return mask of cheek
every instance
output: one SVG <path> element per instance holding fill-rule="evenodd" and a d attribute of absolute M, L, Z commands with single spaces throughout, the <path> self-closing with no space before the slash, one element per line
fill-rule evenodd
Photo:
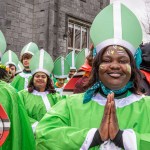
<path fill-rule="evenodd" d="M 99 66 L 99 71 L 101 71 L 105 70 L 106 66 L 107 65 L 101 64 Z"/>
<path fill-rule="evenodd" d="M 47 78 L 45 78 L 43 79 L 44 83 L 47 83 Z"/>
<path fill-rule="evenodd" d="M 128 63 L 126 66 L 126 70 L 130 75 L 131 73 L 131 67 Z"/>

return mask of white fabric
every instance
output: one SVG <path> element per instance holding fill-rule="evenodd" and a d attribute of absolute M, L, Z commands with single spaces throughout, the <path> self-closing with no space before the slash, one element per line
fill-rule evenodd
<path fill-rule="evenodd" d="M 51 107 L 50 103 L 47 97 L 48 91 L 44 92 L 39 92 L 35 90 L 31 93 L 35 95 L 41 96 L 46 109 L 48 111 Z"/>
<path fill-rule="evenodd" d="M 36 128 L 39 122 L 37 120 L 36 122 L 32 124 L 32 128 L 34 134 L 36 129 Z"/>
<path fill-rule="evenodd" d="M 19 75 L 25 79 L 24 88 L 25 90 L 27 88 L 28 84 L 28 79 L 31 75 L 32 77 L 32 75 L 28 73 L 28 74 L 23 72 L 22 71 Z"/>
<path fill-rule="evenodd" d="M 114 99 L 116 107 L 117 109 L 117 107 L 120 108 L 124 107 L 133 103 L 140 100 L 143 96 L 138 95 L 134 94 L 131 94 L 131 95 L 124 98 L 118 99 Z M 104 106 L 106 103 L 107 99 L 104 97 L 99 93 L 98 93 L 91 99 L 93 100 L 99 104 Z"/>
<path fill-rule="evenodd" d="M 88 150 L 90 145 L 91 145 L 94 135 L 97 129 L 98 128 L 92 128 L 92 130 L 91 128 L 87 134 L 86 138 L 81 147 L 80 150 Z"/>
<path fill-rule="evenodd" d="M 113 8 L 113 22 L 114 26 L 113 24 L 114 30 L 114 38 L 121 39 L 122 39 L 122 30 L 121 15 L 121 3 L 118 1 L 114 3 Z"/>
<path fill-rule="evenodd" d="M 39 70 L 42 69 L 43 69 L 43 65 L 44 61 L 43 62 L 44 58 L 44 50 L 42 50 L 44 49 L 40 50 L 40 54 L 39 63 Z"/>
<path fill-rule="evenodd" d="M 64 66 L 64 59 L 65 58 L 61 57 L 61 72 L 62 70 L 61 74 L 63 77 L 65 69 Z"/>
<path fill-rule="evenodd" d="M 131 129 L 128 129 L 124 130 L 122 137 L 123 137 L 123 143 L 125 150 L 137 150 L 136 133 L 135 135 L 135 132 Z"/>
<path fill-rule="evenodd" d="M 29 48 L 32 43 L 31 41 L 27 46 L 24 52 L 24 54 L 29 52 L 31 53 L 33 53 L 29 51 Z"/>
<path fill-rule="evenodd" d="M 114 143 L 109 140 L 105 141 L 102 145 L 101 143 L 100 150 L 121 150 L 121 148 L 120 148 L 114 144 Z"/>
<path fill-rule="evenodd" d="M 136 51 L 136 48 L 130 43 L 129 42 L 122 39 L 115 38 L 111 38 L 106 40 L 105 40 L 97 45 L 96 47 L 96 51 L 97 53 L 104 48 L 111 45 L 119 45 L 126 48 L 131 51 L 132 54 L 134 55 Z"/>

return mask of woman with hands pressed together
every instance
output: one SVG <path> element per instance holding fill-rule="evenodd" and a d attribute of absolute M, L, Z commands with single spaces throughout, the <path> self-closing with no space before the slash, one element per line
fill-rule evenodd
<path fill-rule="evenodd" d="M 138 47 L 142 40 L 142 32 L 140 24 L 135 15 L 124 5 L 118 2 L 115 2 L 108 6 L 99 13 L 94 20 L 90 30 L 90 36 L 96 50 L 96 55 L 94 59 L 91 73 L 89 80 L 85 86 L 86 92 L 82 94 L 75 94 L 66 98 L 66 100 L 58 102 L 42 119 L 39 123 L 36 129 L 36 142 L 37 150 L 89 150 L 87 149 L 96 150 L 118 150 L 122 149 L 129 150 L 147 150 L 150 146 L 150 98 L 142 94 L 139 82 L 140 80 L 140 73 L 137 67 L 139 64 L 139 51 Z"/>

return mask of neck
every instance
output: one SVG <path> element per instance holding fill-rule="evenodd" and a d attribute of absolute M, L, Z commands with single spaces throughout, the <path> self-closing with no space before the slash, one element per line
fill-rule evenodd
<path fill-rule="evenodd" d="M 36 91 L 41 92 L 45 92 L 45 88 L 35 88 Z"/>
<path fill-rule="evenodd" d="M 31 73 L 31 70 L 26 68 L 22 71 L 25 73 Z"/>

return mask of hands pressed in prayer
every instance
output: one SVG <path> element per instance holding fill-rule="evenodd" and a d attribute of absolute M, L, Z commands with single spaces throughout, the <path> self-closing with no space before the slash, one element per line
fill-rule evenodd
<path fill-rule="evenodd" d="M 107 101 L 105 107 L 103 116 L 102 121 L 100 126 L 99 131 L 102 141 L 105 141 L 109 139 L 113 140 L 116 136 L 119 130 L 118 120 L 117 118 L 115 105 L 114 98 L 114 93 L 110 93 L 112 94 L 108 94 L 107 99 Z"/>

